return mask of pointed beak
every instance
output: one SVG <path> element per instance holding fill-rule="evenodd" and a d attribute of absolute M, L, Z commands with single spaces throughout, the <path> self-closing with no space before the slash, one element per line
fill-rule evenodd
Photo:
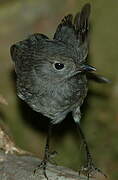
<path fill-rule="evenodd" d="M 80 71 L 83 72 L 87 72 L 96 71 L 96 68 L 90 65 L 84 64 L 80 66 Z"/>
<path fill-rule="evenodd" d="M 93 71 L 96 71 L 96 68 L 90 65 L 84 64 L 82 65 L 80 65 L 78 69 L 77 68 L 77 72 L 76 70 L 75 72 L 71 74 L 71 77 L 76 75 L 77 74 L 84 72 L 85 73 Z M 70 76 L 69 75 L 69 77 L 70 77 Z"/>

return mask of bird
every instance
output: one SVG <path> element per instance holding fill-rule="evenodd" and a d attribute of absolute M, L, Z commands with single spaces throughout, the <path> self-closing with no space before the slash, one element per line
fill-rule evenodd
<path fill-rule="evenodd" d="M 88 2 L 82 7 L 81 11 L 76 14 L 74 18 L 72 14 L 69 14 L 62 19 L 56 30 L 52 39 L 48 38 L 45 34 L 37 33 L 32 34 L 25 39 L 15 43 L 10 47 L 10 51 L 11 57 L 13 61 L 17 78 L 16 84 L 18 97 L 27 103 L 33 110 L 42 114 L 49 118 L 49 126 L 47 139 L 45 149 L 44 157 L 41 163 L 37 168 L 43 167 L 43 171 L 46 178 L 48 179 L 46 172 L 47 163 L 51 157 L 55 152 L 49 152 L 49 145 L 52 128 L 55 125 L 63 121 L 66 117 L 69 112 L 71 112 L 73 119 L 76 124 L 85 147 L 86 153 L 86 161 L 85 165 L 81 168 L 79 172 L 85 174 L 89 178 L 93 172 L 99 172 L 106 176 L 101 170 L 95 167 L 86 139 L 80 125 L 81 113 L 80 109 L 87 95 L 88 87 L 88 80 L 90 79 L 94 80 L 98 82 L 103 82 L 107 83 L 108 79 L 95 73 L 96 68 L 88 64 L 89 38 L 89 32 L 90 26 L 89 19 L 91 10 L 91 6 Z"/>

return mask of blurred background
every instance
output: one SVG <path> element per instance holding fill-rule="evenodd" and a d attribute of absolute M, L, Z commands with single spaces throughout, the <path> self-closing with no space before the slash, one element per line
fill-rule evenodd
<path fill-rule="evenodd" d="M 97 167 L 100 167 L 108 175 L 110 180 L 118 180 L 118 1 L 104 0 L 95 1 L 85 0 L 16 0 L 0 0 L 0 92 L 5 98 L 8 103 L 7 106 L 0 104 L 0 121 L 5 123 L 9 128 L 12 135 L 15 141 L 18 146 L 33 153 L 42 158 L 44 150 L 45 140 L 47 132 L 47 119 L 31 110 L 25 103 L 19 100 L 16 94 L 15 76 L 14 69 L 9 52 L 10 46 L 16 42 L 25 38 L 30 34 L 40 32 L 45 34 L 52 38 L 56 28 L 62 18 L 69 13 L 76 14 L 86 2 L 90 2 L 92 7 L 91 19 L 90 46 L 90 53 L 89 58 L 90 64 L 97 68 L 97 72 L 112 80 L 112 84 L 98 84 L 94 82 L 89 82 L 89 92 L 82 109 L 82 115 L 81 124 Z M 82 147 L 80 151 L 80 139 L 76 131 L 75 125 L 70 114 L 61 124 L 54 128 L 51 143 L 52 149 L 57 150 L 59 154 L 54 158 L 59 165 L 63 165 L 78 170 L 80 165 L 83 160 L 81 157 L 85 154 L 82 153 L 83 149 Z M 105 179 L 102 176 L 101 179 Z"/>

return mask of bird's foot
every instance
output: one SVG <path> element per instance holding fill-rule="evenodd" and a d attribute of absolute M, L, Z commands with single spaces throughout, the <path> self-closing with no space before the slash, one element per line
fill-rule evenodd
<path fill-rule="evenodd" d="M 79 171 L 79 176 L 81 174 L 85 174 L 83 175 L 87 176 L 87 180 L 89 180 L 89 178 L 94 177 L 96 177 L 96 174 L 99 173 L 103 175 L 103 176 L 107 178 L 107 176 L 101 171 L 103 170 L 101 170 L 95 166 L 93 162 L 92 163 L 92 159 L 89 159 L 86 164 L 86 165 L 82 167 Z"/>
<path fill-rule="evenodd" d="M 48 177 L 46 171 L 47 167 L 47 163 L 49 162 L 53 164 L 57 165 L 55 161 L 53 160 L 54 156 L 58 153 L 55 151 L 51 151 L 53 152 L 47 151 L 45 151 L 45 154 L 43 159 L 39 165 L 38 165 L 34 171 L 34 175 L 35 174 L 37 170 L 42 169 L 43 169 L 43 173 L 46 179 L 48 180 Z"/>

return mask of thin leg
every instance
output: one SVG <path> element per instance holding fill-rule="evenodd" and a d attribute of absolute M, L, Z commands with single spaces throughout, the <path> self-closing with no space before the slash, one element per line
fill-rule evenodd
<path fill-rule="evenodd" d="M 41 162 L 38 166 L 34 171 L 34 174 L 38 169 L 42 168 L 43 169 L 43 173 L 46 179 L 48 180 L 48 177 L 46 173 L 47 163 L 50 162 L 51 158 L 55 156 L 57 153 L 56 151 L 50 152 L 49 149 L 50 140 L 52 128 L 52 124 L 49 124 L 48 133 L 46 141 L 45 149 L 44 156 L 43 160 Z"/>
<path fill-rule="evenodd" d="M 80 169 L 79 174 L 81 173 L 85 174 L 88 178 L 88 180 L 89 180 L 89 177 L 91 177 L 98 172 L 105 176 L 106 177 L 107 177 L 100 169 L 96 168 L 93 162 L 93 160 L 91 154 L 89 150 L 88 144 L 87 143 L 83 132 L 81 128 L 80 127 L 79 123 L 76 123 L 77 127 L 77 131 L 78 130 L 80 135 L 85 148 L 86 154 L 86 158 L 87 160 L 85 166 Z"/>

